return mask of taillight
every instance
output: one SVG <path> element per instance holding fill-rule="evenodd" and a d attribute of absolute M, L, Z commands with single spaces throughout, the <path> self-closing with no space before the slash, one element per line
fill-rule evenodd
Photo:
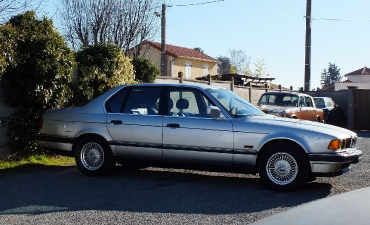
<path fill-rule="evenodd" d="M 39 129 L 41 129 L 43 125 L 43 118 L 41 115 L 39 122 Z"/>

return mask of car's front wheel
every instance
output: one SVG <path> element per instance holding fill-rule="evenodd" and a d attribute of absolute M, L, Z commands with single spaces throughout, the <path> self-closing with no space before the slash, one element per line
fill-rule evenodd
<path fill-rule="evenodd" d="M 268 147 L 263 153 L 260 157 L 258 168 L 259 174 L 264 183 L 269 187 L 274 190 L 281 191 L 291 191 L 299 188 L 306 182 L 309 172 L 309 165 L 305 156 L 301 150 L 297 147 L 292 144 L 286 143 L 277 143 Z"/>
<path fill-rule="evenodd" d="M 96 136 L 86 136 L 77 143 L 75 154 L 75 158 L 76 164 L 78 168 L 84 175 L 91 176 L 103 176 L 109 174 L 115 166 L 115 162 L 110 148 L 106 141 L 100 137 Z"/>

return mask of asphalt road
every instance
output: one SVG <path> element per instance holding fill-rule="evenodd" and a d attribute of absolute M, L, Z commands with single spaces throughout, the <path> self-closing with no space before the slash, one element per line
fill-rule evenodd
<path fill-rule="evenodd" d="M 114 174 L 108 177 L 94 178 L 83 176 L 75 166 L 53 167 L 41 167 L 22 169 L 0 170 L 0 224 L 133 224 L 248 224 L 299 205 L 342 193 L 370 186 L 370 133 L 363 132 L 359 134 L 358 146 L 363 150 L 364 155 L 361 163 L 351 166 L 351 171 L 341 176 L 333 178 L 319 178 L 313 182 L 307 184 L 301 189 L 295 192 L 285 193 L 270 191 L 263 185 L 258 176 L 226 173 L 216 173 L 180 170 L 159 169 L 151 168 L 140 170 L 130 170 L 117 166 Z"/>

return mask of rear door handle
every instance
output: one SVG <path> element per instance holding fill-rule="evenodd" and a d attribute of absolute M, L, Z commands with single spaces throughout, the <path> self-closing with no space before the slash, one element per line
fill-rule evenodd
<path fill-rule="evenodd" d="M 116 125 L 122 124 L 122 121 L 120 120 L 111 120 L 111 124 L 112 123 Z"/>
<path fill-rule="evenodd" d="M 170 123 L 166 125 L 166 127 L 175 128 L 180 128 L 180 125 L 178 124 L 174 124 Z"/>

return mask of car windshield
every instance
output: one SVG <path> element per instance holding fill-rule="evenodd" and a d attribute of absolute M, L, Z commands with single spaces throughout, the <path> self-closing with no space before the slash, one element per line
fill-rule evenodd
<path fill-rule="evenodd" d="M 314 97 L 315 104 L 317 108 L 323 108 L 330 107 L 334 107 L 335 103 L 334 102 L 331 98 L 324 98 L 316 97 L 315 99 Z"/>
<path fill-rule="evenodd" d="M 267 105 L 286 106 L 298 106 L 298 97 L 299 96 L 288 93 L 266 93 L 262 95 L 258 103 L 258 105 Z"/>
<path fill-rule="evenodd" d="M 229 90 L 217 89 L 207 89 L 208 92 L 234 117 L 237 118 L 239 117 L 254 116 L 264 115 L 265 113 L 260 110 L 236 94 Z"/>

